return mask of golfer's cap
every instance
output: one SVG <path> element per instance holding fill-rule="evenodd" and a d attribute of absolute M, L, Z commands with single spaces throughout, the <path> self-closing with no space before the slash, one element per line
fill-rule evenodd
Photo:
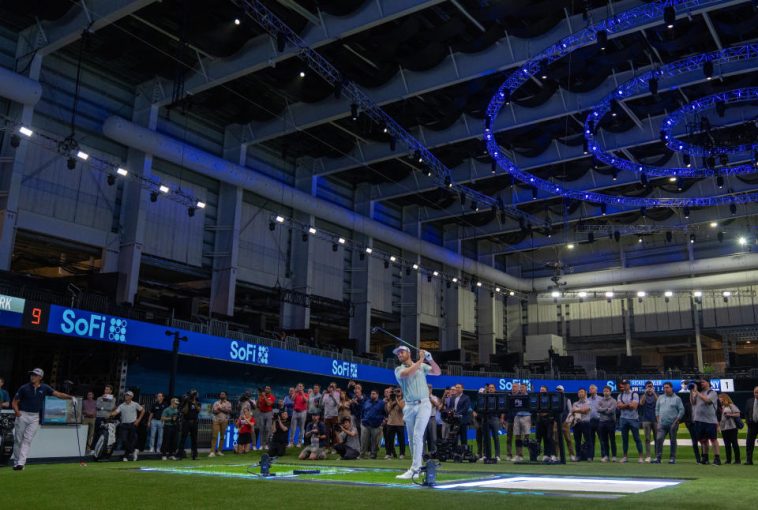
<path fill-rule="evenodd" d="M 41 377 L 44 377 L 44 371 L 40 368 L 35 368 L 28 373 L 32 374 L 37 375 Z"/>
<path fill-rule="evenodd" d="M 134 393 L 131 391 L 127 391 L 125 394 L 125 396 L 129 396 L 134 397 Z"/>
<path fill-rule="evenodd" d="M 407 346 L 403 345 L 400 345 L 392 351 L 393 353 L 393 355 L 397 355 L 398 353 L 402 351 L 406 351 L 410 352 L 410 350 Z"/>
<path fill-rule="evenodd" d="M 563 385 L 558 385 L 557 387 L 556 385 L 556 390 L 559 391 L 564 391 L 564 389 Z"/>
<path fill-rule="evenodd" d="M 630 384 L 629 381 L 630 380 L 624 379 L 622 380 L 621 380 L 620 384 L 621 384 L 625 385 Z"/>

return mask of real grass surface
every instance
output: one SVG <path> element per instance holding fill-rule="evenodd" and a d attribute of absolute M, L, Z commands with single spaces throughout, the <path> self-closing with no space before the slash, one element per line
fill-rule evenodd
<path fill-rule="evenodd" d="M 607 508 L 646 510 L 658 508 L 677 509 L 756 509 L 758 487 L 758 466 L 728 465 L 718 467 L 695 465 L 689 441 L 681 441 L 679 451 L 679 463 L 675 465 L 636 464 L 636 455 L 630 464 L 572 463 L 563 466 L 517 465 L 507 462 L 494 465 L 442 463 L 442 477 L 461 478 L 456 472 L 467 471 L 485 476 L 496 474 L 546 474 L 572 476 L 609 476 L 684 479 L 681 485 L 608 501 L 563 497 L 488 493 L 470 493 L 386 487 L 316 484 L 304 482 L 198 476 L 138 471 L 139 467 L 173 468 L 210 467 L 221 471 L 240 469 L 240 465 L 257 463 L 260 455 L 256 452 L 240 456 L 229 454 L 211 459 L 204 456 L 196 461 L 175 461 L 143 460 L 127 463 L 119 462 L 91 463 L 84 468 L 75 463 L 57 464 L 30 464 L 25 471 L 15 472 L 8 468 L 0 468 L 3 508 L 14 509 L 34 508 L 43 509 L 73 508 L 146 509 L 245 507 L 291 508 L 368 509 L 453 509 L 506 508 L 517 504 L 518 510 L 542 508 L 574 509 Z M 281 459 L 279 463 L 313 468 L 317 466 L 352 467 L 371 467 L 397 470 L 389 475 L 388 480 L 411 485 L 407 482 L 394 481 L 392 476 L 408 468 L 411 460 L 381 460 L 298 462 L 293 448 L 291 454 Z M 388 473 L 378 472 L 371 476 L 382 482 Z M 663 456 L 667 461 L 668 447 Z"/>

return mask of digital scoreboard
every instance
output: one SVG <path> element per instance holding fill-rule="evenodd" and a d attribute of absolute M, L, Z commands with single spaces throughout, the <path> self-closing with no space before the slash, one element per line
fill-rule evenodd
<path fill-rule="evenodd" d="M 25 300 L 26 299 L 4 295 L 0 294 L 0 326 L 5 326 L 47 332 L 50 309 L 50 304 Z"/>

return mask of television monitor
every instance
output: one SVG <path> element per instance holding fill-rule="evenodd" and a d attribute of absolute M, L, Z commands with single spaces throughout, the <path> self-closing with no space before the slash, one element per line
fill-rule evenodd
<path fill-rule="evenodd" d="M 71 425 L 81 423 L 81 398 L 76 398 L 76 408 L 71 400 L 67 399 L 62 399 L 52 396 L 46 396 L 44 403 L 43 416 L 42 425 Z"/>

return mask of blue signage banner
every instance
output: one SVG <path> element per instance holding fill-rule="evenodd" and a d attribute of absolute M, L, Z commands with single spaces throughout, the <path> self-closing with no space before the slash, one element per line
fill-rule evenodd
<path fill-rule="evenodd" d="M 47 329 L 49 333 L 77 338 L 166 351 L 172 351 L 173 332 L 178 331 L 181 336 L 186 336 L 189 341 L 180 343 L 181 354 L 231 362 L 251 364 L 273 368 L 390 385 L 397 383 L 392 369 L 372 366 L 215 336 L 98 313 L 51 305 Z M 596 385 L 601 393 L 605 385 L 610 386 L 613 392 L 617 392 L 617 382 L 613 380 L 564 380 L 516 379 L 455 376 L 428 377 L 435 390 L 460 383 L 468 390 L 475 390 L 493 382 L 498 391 L 510 391 L 514 383 L 526 384 L 530 391 L 537 391 L 542 384 L 552 392 L 558 384 L 564 386 L 566 392 L 573 393 L 592 384 Z M 734 391 L 733 381 L 714 379 L 711 384 L 718 391 Z M 635 391 L 644 391 L 645 381 L 629 381 Z M 661 392 L 663 380 L 654 381 L 656 391 Z M 677 391 L 681 381 L 672 381 Z"/>

